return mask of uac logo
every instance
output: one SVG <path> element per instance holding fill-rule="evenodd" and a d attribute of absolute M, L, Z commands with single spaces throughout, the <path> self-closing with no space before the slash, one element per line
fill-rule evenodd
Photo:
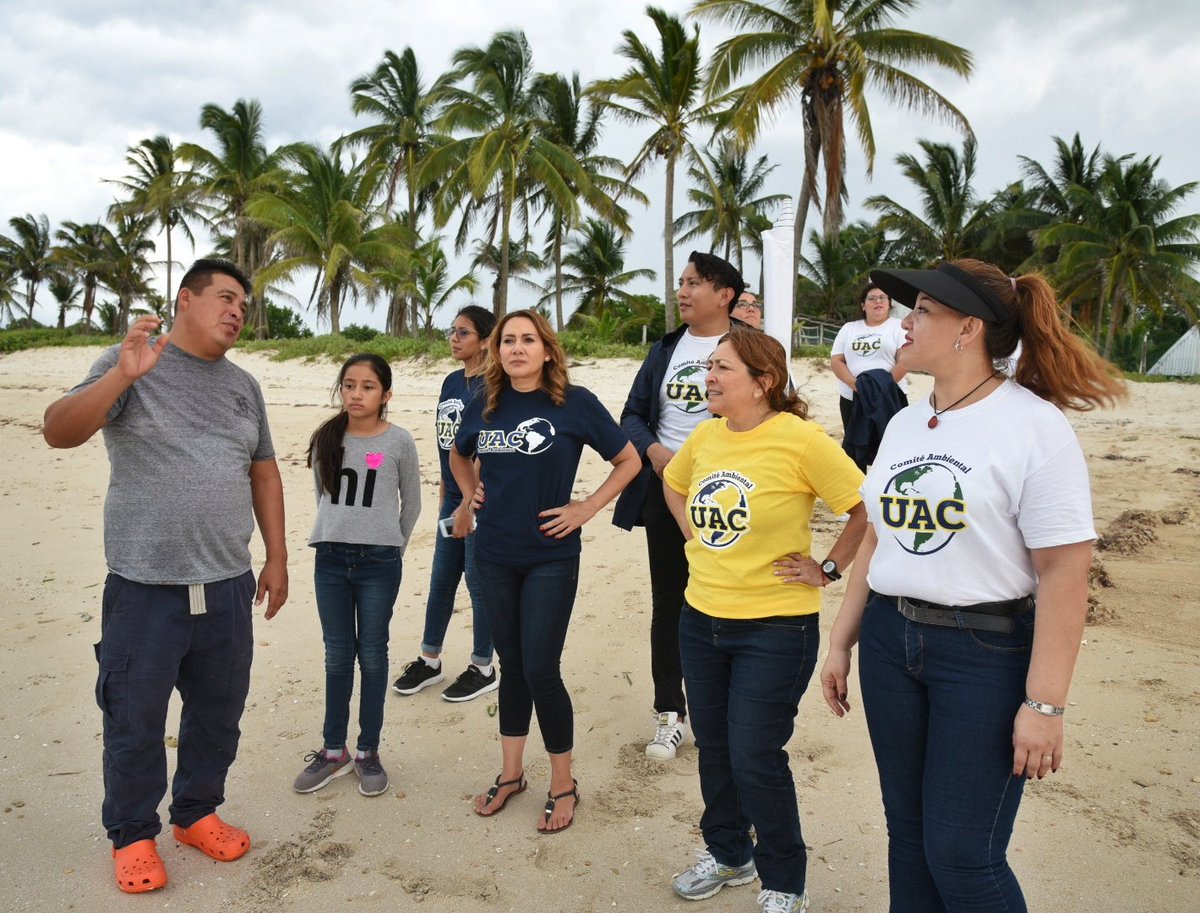
<path fill-rule="evenodd" d="M 359 478 L 358 472 L 350 467 L 344 467 L 338 473 L 335 488 L 331 495 L 332 504 L 337 505 L 341 502 L 340 497 L 344 486 L 345 492 L 345 506 L 354 507 L 357 499 Z M 373 493 L 377 476 L 377 469 L 384 461 L 384 453 L 369 453 L 364 456 L 367 467 L 363 489 L 361 507 L 370 508 L 373 502 Z"/>
<path fill-rule="evenodd" d="M 689 364 L 681 367 L 665 383 L 664 391 L 668 403 L 679 410 L 690 413 L 700 412 L 706 408 L 707 396 L 703 380 L 707 369 L 701 364 Z"/>
<path fill-rule="evenodd" d="M 464 404 L 460 398 L 450 398 L 439 403 L 435 422 L 436 432 L 439 448 L 446 451 L 450 450 L 461 423 Z"/>
<path fill-rule="evenodd" d="M 853 340 L 850 347 L 853 352 L 861 357 L 869 357 L 874 354 L 881 348 L 882 342 L 881 337 L 877 334 L 871 334 L 857 337 Z"/>
<path fill-rule="evenodd" d="M 907 467 L 888 481 L 879 500 L 881 520 L 904 550 L 915 555 L 932 554 L 946 547 L 956 534 L 967 527 L 966 517 L 967 509 L 961 486 L 952 468 L 943 463 L 929 462 Z"/>
<path fill-rule="evenodd" d="M 547 419 L 535 416 L 520 423 L 511 431 L 486 429 L 479 432 L 477 446 L 477 453 L 498 453 L 515 452 L 527 455 L 536 455 L 546 451 L 552 446 L 556 431 L 552 423 Z"/>
<path fill-rule="evenodd" d="M 702 480 L 688 507 L 689 520 L 699 539 L 705 546 L 715 549 L 725 549 L 734 545 L 751 527 L 751 516 L 748 501 L 748 492 L 754 488 L 753 483 L 743 477 L 727 472 L 719 472 L 711 475 Z"/>

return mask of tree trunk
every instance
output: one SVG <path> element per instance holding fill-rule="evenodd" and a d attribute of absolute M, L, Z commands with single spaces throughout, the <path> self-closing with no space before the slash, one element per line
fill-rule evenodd
<path fill-rule="evenodd" d="M 560 218 L 555 227 L 553 254 L 555 270 L 555 283 L 556 317 L 557 332 L 561 333 L 564 327 L 562 281 L 562 232 L 563 224 Z"/>
<path fill-rule="evenodd" d="M 500 266 L 498 275 L 495 302 L 495 314 L 498 320 L 507 313 L 507 296 L 510 265 L 510 223 L 512 202 L 506 185 L 504 193 L 501 234 Z"/>
<path fill-rule="evenodd" d="M 808 188 L 808 184 L 806 180 L 799 194 L 795 219 L 793 249 L 793 259 L 791 276 L 792 296 L 791 306 L 793 315 L 795 317 L 798 288 L 798 273 L 802 252 L 807 213 L 811 203 L 811 198 Z"/>
<path fill-rule="evenodd" d="M 172 256 L 172 238 L 169 218 L 165 225 L 166 243 L 167 254 L 166 259 L 166 290 L 164 298 L 166 305 L 167 314 L 166 327 L 168 331 L 173 323 L 173 311 L 171 304 Z M 249 307 L 250 302 L 247 302 L 247 307 Z"/>
<path fill-rule="evenodd" d="M 84 321 L 85 325 L 90 325 L 92 321 L 92 316 L 95 304 L 96 282 L 95 274 L 91 273 L 86 273 L 84 279 L 84 294 L 83 307 Z"/>
<path fill-rule="evenodd" d="M 665 330 L 669 333 L 677 328 L 677 311 L 675 293 L 675 273 L 673 251 L 674 247 L 673 224 L 673 203 L 675 172 L 675 155 L 671 154 L 667 156 L 666 167 L 663 240 L 664 244 L 664 306 Z"/>

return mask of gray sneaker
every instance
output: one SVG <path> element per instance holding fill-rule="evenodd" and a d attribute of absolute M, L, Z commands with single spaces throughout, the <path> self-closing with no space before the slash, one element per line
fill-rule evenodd
<path fill-rule="evenodd" d="M 382 765 L 377 750 L 368 753 L 362 758 L 356 758 L 354 762 L 354 768 L 359 780 L 359 792 L 365 796 L 378 796 L 388 789 L 388 774 Z"/>
<path fill-rule="evenodd" d="M 698 863 L 673 878 L 672 887 L 679 896 L 687 900 L 702 900 L 713 896 L 724 887 L 746 884 L 757 878 L 757 871 L 753 860 L 737 867 L 726 866 L 717 862 L 707 850 L 697 850 Z"/>
<path fill-rule="evenodd" d="M 320 789 L 326 785 L 333 779 L 351 772 L 352 757 L 344 747 L 339 758 L 329 758 L 322 748 L 310 753 L 303 758 L 310 763 L 294 781 L 293 788 L 300 793 L 310 793 Z"/>
<path fill-rule="evenodd" d="M 809 909 L 809 902 L 807 893 L 798 894 L 767 890 L 762 890 L 757 899 L 762 913 L 806 913 Z"/>

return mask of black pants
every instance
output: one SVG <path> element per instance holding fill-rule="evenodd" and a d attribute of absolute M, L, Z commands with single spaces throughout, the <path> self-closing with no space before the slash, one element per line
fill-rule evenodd
<path fill-rule="evenodd" d="M 190 615 L 187 586 L 141 584 L 110 573 L 104 587 L 101 642 L 95 647 L 99 668 L 95 697 L 103 715 L 103 758 L 104 794 L 101 820 L 116 849 L 155 836 L 162 830 L 157 809 L 167 787 L 165 724 L 172 690 L 178 689 L 183 700 L 170 816 L 172 823 L 187 828 L 223 804 L 226 774 L 236 755 L 242 714 L 248 691 L 253 644 L 251 604 L 255 593 L 254 575 L 249 570 L 241 576 L 205 585 L 207 613 Z"/>
<path fill-rule="evenodd" d="M 651 628 L 651 668 L 654 687 L 654 709 L 658 712 L 677 712 L 682 718 L 687 715 L 679 643 L 679 619 L 689 575 L 688 565 L 684 550 L 685 540 L 664 499 L 661 480 L 657 476 L 651 481 L 642 510 L 642 518 L 645 525 L 651 582 L 652 611 Z"/>

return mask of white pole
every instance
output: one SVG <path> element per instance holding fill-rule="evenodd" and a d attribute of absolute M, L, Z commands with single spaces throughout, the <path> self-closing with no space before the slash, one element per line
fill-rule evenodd
<path fill-rule="evenodd" d="M 762 301 L 764 312 L 764 331 L 779 341 L 783 346 L 789 362 L 791 355 L 792 329 L 792 312 L 794 213 L 790 200 L 781 204 L 780 212 L 773 227 L 763 233 L 763 278 Z"/>

